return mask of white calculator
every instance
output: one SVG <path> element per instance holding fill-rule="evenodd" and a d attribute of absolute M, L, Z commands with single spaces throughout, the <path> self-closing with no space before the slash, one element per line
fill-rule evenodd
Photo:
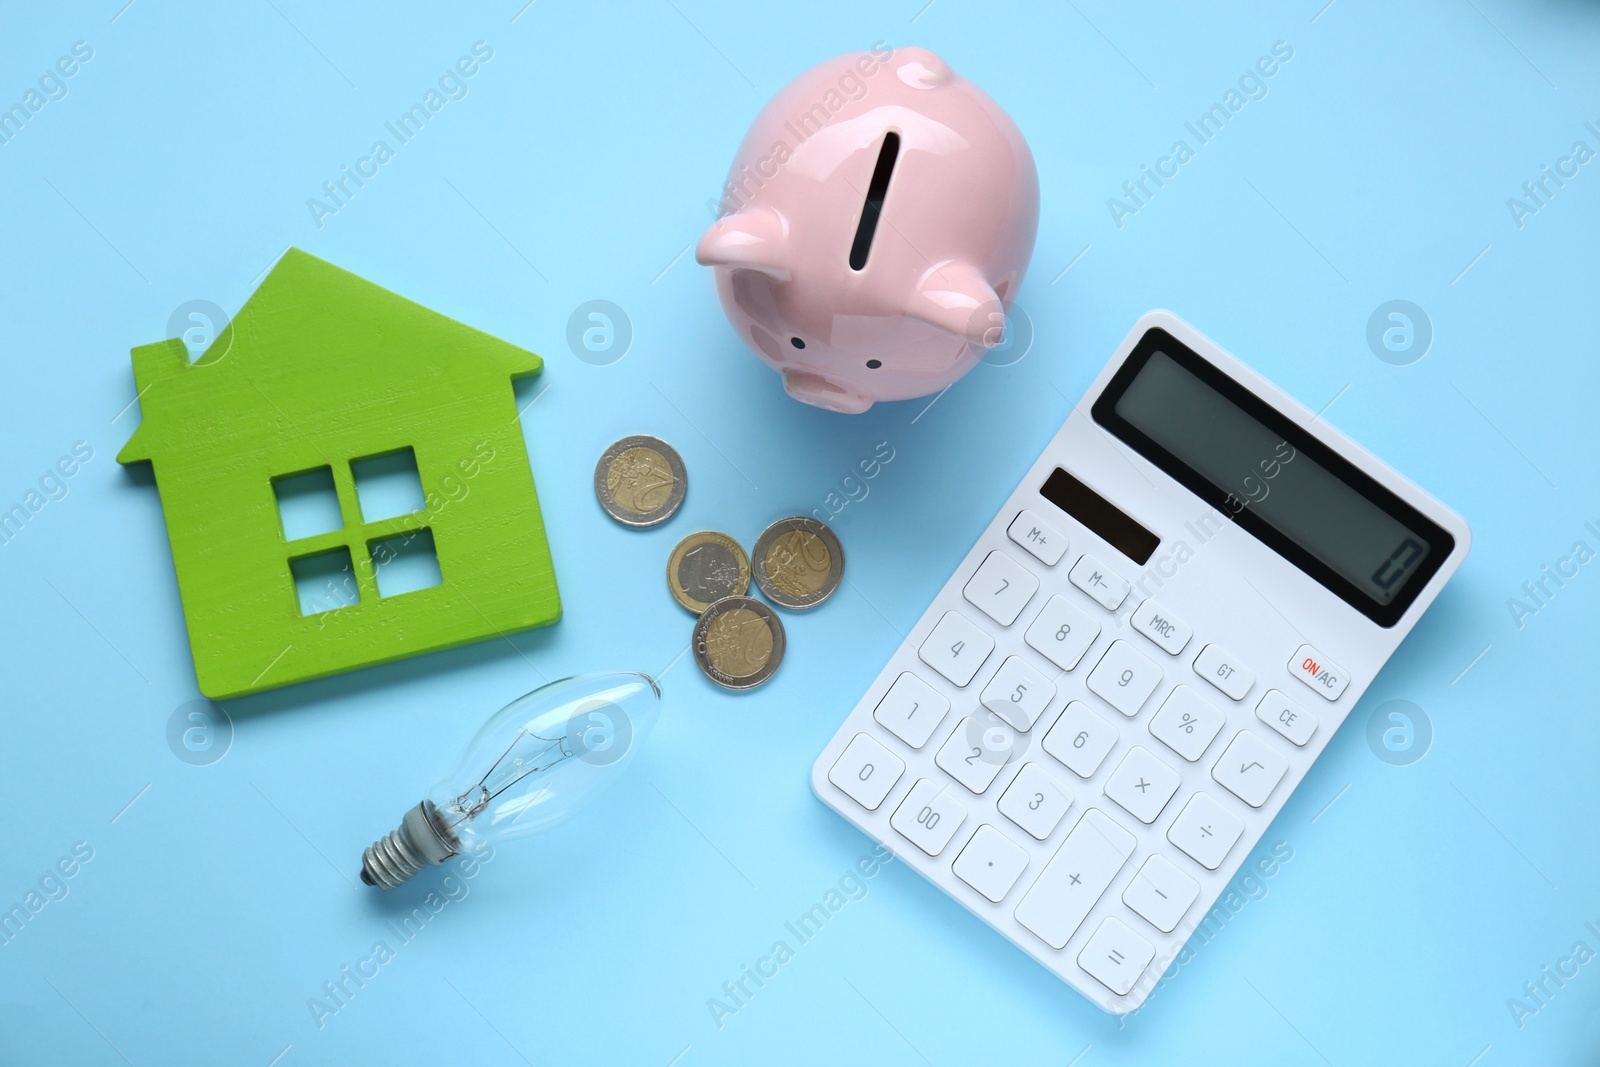
<path fill-rule="evenodd" d="M 1461 518 L 1169 312 L 1152 312 L 1140 320 L 816 761 L 811 778 L 816 795 L 1104 1010 L 1121 1014 L 1139 1007 L 1388 658 L 1464 560 L 1471 534 Z"/>

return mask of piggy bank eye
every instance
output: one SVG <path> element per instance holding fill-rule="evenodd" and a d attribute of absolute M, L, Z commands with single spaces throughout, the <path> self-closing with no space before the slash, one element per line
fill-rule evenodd
<path fill-rule="evenodd" d="M 882 362 L 877 359 L 870 359 L 866 362 L 866 366 L 870 369 L 878 369 L 882 366 Z"/>
<path fill-rule="evenodd" d="M 799 336 L 795 336 L 791 338 L 791 343 L 794 348 L 799 349 L 805 349 L 805 342 Z"/>

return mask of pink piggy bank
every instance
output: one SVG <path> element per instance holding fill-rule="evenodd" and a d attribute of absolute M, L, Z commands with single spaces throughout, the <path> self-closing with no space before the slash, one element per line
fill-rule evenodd
<path fill-rule="evenodd" d="M 733 161 L 717 221 L 700 237 L 697 261 L 713 267 L 722 305 L 742 340 L 783 376 L 784 388 L 796 399 L 836 412 L 863 413 L 876 401 L 928 396 L 951 385 L 1003 339 L 1004 318 L 1031 258 L 1038 222 L 1038 179 L 1031 152 L 1016 125 L 992 99 L 928 50 L 883 48 L 829 59 L 791 81 L 761 110 Z"/>

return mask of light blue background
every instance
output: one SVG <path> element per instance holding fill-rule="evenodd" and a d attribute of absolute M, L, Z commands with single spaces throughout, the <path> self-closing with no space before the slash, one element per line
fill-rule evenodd
<path fill-rule="evenodd" d="M 1600 123 L 1600 6 L 1575 0 L 1192 4 L 836 3 L 779 8 L 711 0 L 363 5 L 98 0 L 0 9 L 0 104 L 11 105 L 79 39 L 95 56 L 0 153 L 1 506 L 16 503 L 80 439 L 95 457 L 0 553 L 3 848 L 0 905 L 10 907 L 80 840 L 95 856 L 0 953 L 0 1059 L 7 1063 L 799 1063 L 1592 1064 L 1600 1047 L 1600 960 L 1589 964 L 1519 1029 L 1506 1002 L 1600 923 L 1594 630 L 1600 563 L 1587 566 L 1519 629 L 1506 603 L 1600 521 L 1594 445 L 1600 162 L 1592 162 L 1520 229 L 1505 202 Z M 1295 858 L 1122 1029 L 913 874 L 892 864 L 719 1030 L 706 1005 L 870 849 L 809 794 L 809 764 L 1138 315 L 1157 305 L 1180 313 L 1467 516 L 1474 551 L 1262 841 L 1289 843 Z M 211 767 L 175 759 L 164 734 L 173 709 L 197 697 L 157 491 L 113 462 L 138 419 L 127 349 L 162 338 L 173 309 L 199 298 L 235 311 L 290 243 L 547 357 L 544 377 L 518 386 L 527 438 L 567 612 L 554 628 L 231 703 L 233 748 Z M 1007 108 L 1033 144 L 1044 200 L 1034 265 L 1020 294 L 1037 336 L 1021 363 L 980 367 L 930 409 L 916 400 L 847 419 L 796 405 L 734 338 L 691 251 L 736 144 L 764 99 L 809 64 L 881 41 L 930 46 Z M 384 922 L 417 905 L 440 871 L 389 897 L 354 883 L 361 848 L 389 829 L 484 716 L 547 678 L 604 667 L 664 672 L 665 717 L 636 772 L 579 821 L 500 852 L 414 940 L 401 946 Z M 772 519 L 812 510 L 882 440 L 896 456 L 833 524 L 849 552 L 848 585 L 816 613 L 788 617 L 789 657 L 773 682 L 746 696 L 716 690 L 682 657 L 692 620 L 667 597 L 661 569 L 677 538 L 707 526 L 749 542 Z M 659 433 L 682 451 L 693 481 L 683 512 L 651 532 L 626 531 L 599 512 L 589 478 L 604 445 L 629 432 Z M 1117 229 L 1105 204 L 1280 39 L 1295 57 L 1149 204 Z M 347 206 L 317 227 L 305 204 L 480 39 L 495 57 Z M 1437 332 L 1424 360 L 1396 368 L 1367 350 L 1367 316 L 1391 297 L 1418 302 Z M 595 297 L 621 304 L 635 329 L 631 350 L 610 367 L 580 362 L 564 340 L 569 313 Z M 1420 763 L 1391 767 L 1368 749 L 1365 717 L 1391 698 L 1423 707 L 1436 734 Z M 306 1002 L 383 939 L 396 956 L 319 1029 Z"/>

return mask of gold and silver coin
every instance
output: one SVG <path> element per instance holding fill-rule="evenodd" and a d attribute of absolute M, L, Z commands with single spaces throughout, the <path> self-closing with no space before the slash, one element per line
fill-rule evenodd
<path fill-rule="evenodd" d="M 826 525 L 812 518 L 800 516 L 782 519 L 768 527 L 756 541 L 751 562 L 753 579 L 764 596 L 780 607 L 797 610 L 812 608 L 826 600 L 841 584 L 844 568 L 844 554 L 838 539 Z"/>
<path fill-rule="evenodd" d="M 594 478 L 595 493 L 603 509 L 618 522 L 635 527 L 653 526 L 671 517 L 683 503 L 687 486 L 686 472 L 680 455 L 666 442 L 650 435 L 632 435 L 619 440 L 607 449 L 596 466 Z"/>
<path fill-rule="evenodd" d="M 697 614 L 704 612 L 713 602 L 732 596 L 741 596 L 747 592 L 750 584 L 750 564 L 742 546 L 727 535 L 713 531 L 700 531 L 685 537 L 672 552 L 667 567 L 667 582 L 672 595 L 683 607 Z"/>
<path fill-rule="evenodd" d="M 740 690 L 753 688 L 771 677 L 784 659 L 785 637 L 783 625 L 773 610 L 763 602 L 747 596 L 730 596 L 712 603 L 701 615 L 694 629 L 692 645 L 696 663 L 712 681 L 726 688 Z"/>

